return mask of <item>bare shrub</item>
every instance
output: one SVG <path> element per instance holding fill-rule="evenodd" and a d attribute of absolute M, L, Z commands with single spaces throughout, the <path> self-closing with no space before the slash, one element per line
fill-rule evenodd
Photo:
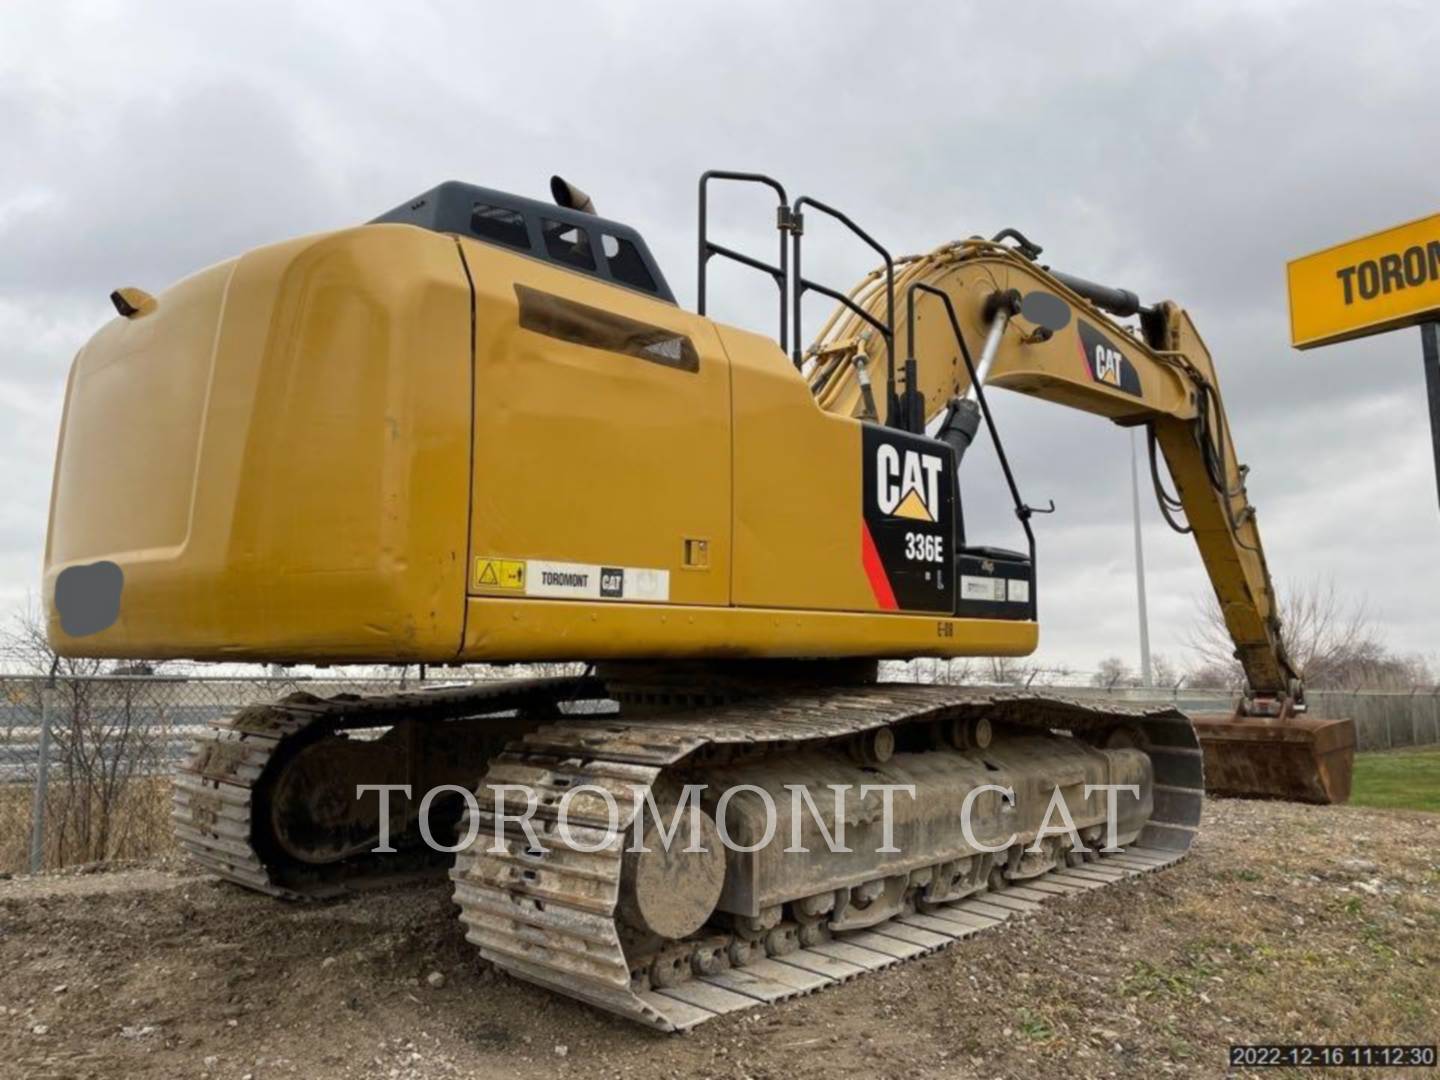
<path fill-rule="evenodd" d="M 1277 590 L 1282 632 L 1291 660 L 1308 687 L 1315 689 L 1395 689 L 1429 684 L 1432 676 L 1427 663 L 1419 655 L 1398 656 L 1384 643 L 1363 600 L 1342 599 L 1331 579 L 1318 579 L 1303 583 L 1291 583 Z M 1191 685 L 1239 689 L 1246 683 L 1217 599 L 1208 593 L 1200 603 L 1200 610 L 1189 636 L 1189 646 L 1197 656 L 1188 678 Z"/>
<path fill-rule="evenodd" d="M 1140 686 L 1140 680 L 1127 662 L 1117 656 L 1111 656 L 1100 661 L 1096 671 L 1090 679 L 1093 686 L 1109 689 Z"/>
<path fill-rule="evenodd" d="M 45 863 L 52 866 L 111 859 L 154 850 L 168 834 L 168 788 L 153 781 L 169 771 L 165 755 L 171 736 L 171 703 L 164 691 L 174 685 L 111 672 L 104 661 L 55 657 L 46 639 L 43 619 L 33 604 L 16 613 L 3 634 L 4 645 L 30 674 L 5 680 L 4 694 L 10 707 L 7 745 L 37 745 L 47 684 L 51 702 L 45 814 Z M 25 762 L 24 791 L 32 792 L 37 763 Z M 18 738 L 14 725 L 25 725 L 25 735 Z M 24 799 L 13 796 L 9 801 L 20 807 Z M 26 812 L 24 832 L 28 835 L 30 814 Z M 11 829 L 18 814 L 10 813 Z"/>
<path fill-rule="evenodd" d="M 1182 671 L 1164 654 L 1155 654 L 1152 658 L 1152 682 L 1155 687 L 1175 690 L 1187 681 L 1187 675 Z"/>

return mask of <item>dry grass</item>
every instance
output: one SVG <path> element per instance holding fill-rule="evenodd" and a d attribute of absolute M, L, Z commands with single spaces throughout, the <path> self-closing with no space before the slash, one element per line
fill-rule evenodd
<path fill-rule="evenodd" d="M 170 776 L 136 777 L 126 784 L 111 810 L 108 834 L 102 837 L 102 823 L 97 817 L 86 823 L 80 810 L 85 801 L 81 784 L 52 780 L 47 791 L 45 869 L 53 869 L 81 862 L 141 859 L 167 855 L 176 851 L 170 816 Z M 28 871 L 33 808 L 33 787 L 30 782 L 0 785 L 0 874 Z"/>

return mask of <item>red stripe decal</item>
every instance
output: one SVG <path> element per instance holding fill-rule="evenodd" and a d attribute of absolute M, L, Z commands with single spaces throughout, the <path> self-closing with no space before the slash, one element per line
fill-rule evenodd
<path fill-rule="evenodd" d="M 866 574 L 879 607 L 886 610 L 898 610 L 898 605 L 867 523 L 862 520 L 862 560 Z"/>

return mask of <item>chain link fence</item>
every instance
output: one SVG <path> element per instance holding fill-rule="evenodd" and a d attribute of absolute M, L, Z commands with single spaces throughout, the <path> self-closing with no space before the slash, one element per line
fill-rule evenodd
<path fill-rule="evenodd" d="M 169 818 L 171 773 L 187 757 L 192 740 L 208 726 L 248 705 L 272 701 L 300 689 L 323 697 L 343 692 L 385 693 L 416 682 L 394 679 L 213 678 L 59 675 L 52 681 L 44 677 L 0 676 L 0 873 L 13 873 L 85 863 L 154 856 L 173 849 Z"/>
<path fill-rule="evenodd" d="M 418 682 L 413 678 L 360 678 L 59 675 L 54 678 L 0 674 L 0 874 L 161 855 L 174 849 L 169 817 L 171 773 L 186 757 L 192 740 L 208 726 L 249 705 L 274 701 L 300 689 L 323 697 L 340 693 L 379 694 L 407 687 L 444 685 L 454 681 L 576 672 L 572 665 L 545 665 L 534 671 L 487 669 Z M 1408 691 L 1311 692 L 1310 708 L 1319 715 L 1354 717 L 1361 751 L 1440 742 L 1440 696 L 1430 687 Z M 883 677 L 908 681 L 1003 684 L 1126 703 L 1163 701 L 1189 712 L 1227 712 L 1237 700 L 1232 691 L 1185 688 L 1094 687 L 1067 671 L 1064 681 L 1031 671 L 1018 680 L 988 679 L 944 662 L 922 660 L 884 665 Z"/>

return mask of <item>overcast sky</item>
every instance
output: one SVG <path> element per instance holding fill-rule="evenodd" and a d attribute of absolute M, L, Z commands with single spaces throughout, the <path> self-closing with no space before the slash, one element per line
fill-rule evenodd
<path fill-rule="evenodd" d="M 899 253 L 1014 224 L 1044 245 L 1055 266 L 1187 306 L 1215 356 L 1274 572 L 1285 581 L 1332 578 L 1345 595 L 1366 602 L 1392 648 L 1434 656 L 1440 649 L 1440 588 L 1433 568 L 1440 527 L 1416 329 L 1302 354 L 1289 349 L 1283 265 L 1291 257 L 1440 209 L 1440 139 L 1429 59 L 1440 54 L 1440 10 L 1427 3 L 1003 5 L 724 2 L 712 4 L 234 4 L 8 4 L 0 41 L 0 343 L 0 605 L 37 590 L 54 446 L 66 370 L 75 351 L 112 312 L 106 294 L 123 283 L 152 289 L 262 242 L 361 222 L 448 177 L 544 198 L 553 171 L 589 190 L 601 211 L 643 231 L 684 304 L 693 304 L 694 181 L 706 167 L 761 169 L 848 212 Z M 1043 658 L 1091 669 L 1105 655 L 1137 656 L 1127 433 L 1089 416 L 1004 394 L 999 419 L 1025 495 L 1060 511 L 1038 521 Z M 1189 538 L 1169 534 L 1146 492 L 1142 509 L 1154 648 L 1178 661 L 1206 580 Z M 713 315 L 773 333 L 773 304 L 762 286 L 728 270 L 713 276 Z M 771 249 L 764 201 L 735 196 L 718 210 L 731 243 Z M 806 269 L 839 285 L 870 269 L 862 253 L 821 242 Z M 975 504 L 997 494 L 978 462 L 971 506 L 1005 543 L 1012 526 Z"/>

